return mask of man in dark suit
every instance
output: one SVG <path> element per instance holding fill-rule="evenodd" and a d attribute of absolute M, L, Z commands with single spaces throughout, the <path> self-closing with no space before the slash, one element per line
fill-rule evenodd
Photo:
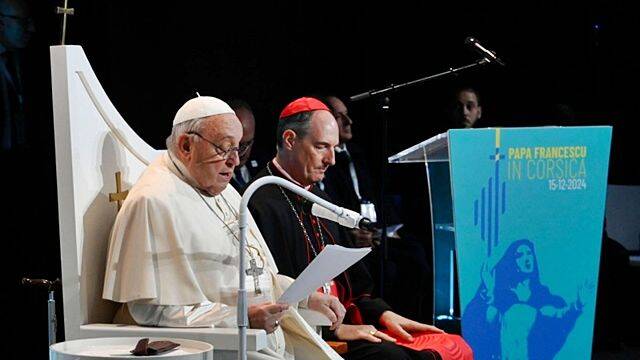
<path fill-rule="evenodd" d="M 260 169 L 259 161 L 251 157 L 251 153 L 254 142 L 255 132 L 255 118 L 252 110 L 248 103 L 239 99 L 229 101 L 229 104 L 236 114 L 242 125 L 243 131 L 243 135 L 239 145 L 240 149 L 239 154 L 240 158 L 240 162 L 234 171 L 233 177 L 230 183 L 238 192 L 242 193 L 247 185 Z"/>
<path fill-rule="evenodd" d="M 393 307 L 414 318 L 424 321 L 430 321 L 432 317 L 432 286 L 428 244 L 422 239 L 400 226 L 400 215 L 385 201 L 385 219 L 390 226 L 387 229 L 387 258 L 384 273 L 385 292 L 383 298 Z M 339 143 L 335 150 L 335 165 L 327 169 L 323 182 L 324 190 L 337 205 L 348 208 L 370 218 L 372 214 L 376 214 L 375 209 L 382 205 L 381 200 L 377 198 L 364 151 L 352 141 L 353 135 L 352 129 L 353 121 L 344 102 L 335 96 L 326 96 L 321 99 L 327 105 L 337 122 L 339 130 Z M 374 246 L 374 251 L 367 259 L 367 267 L 376 281 L 380 280 L 379 267 L 381 252 L 375 245 L 378 235 L 362 230 L 351 230 L 352 240 L 356 246 Z M 402 281 L 410 277 L 412 282 Z"/>
<path fill-rule="evenodd" d="M 323 181 L 324 190 L 338 205 L 369 216 L 375 223 L 376 217 L 374 201 L 375 195 L 364 151 L 356 144 L 350 142 L 353 137 L 352 126 L 353 122 L 344 103 L 335 96 L 328 96 L 322 99 L 330 109 L 338 124 L 339 132 L 339 143 L 335 150 L 335 165 L 327 170 L 326 177 Z M 351 232 L 357 246 L 372 246 L 372 235 L 369 231 L 355 230 Z"/>
<path fill-rule="evenodd" d="M 481 119 L 482 113 L 482 108 L 478 91 L 476 89 L 469 87 L 463 87 L 456 90 L 454 99 L 450 114 L 452 122 L 451 126 L 454 128 L 472 128 L 477 127 L 477 122 Z"/>

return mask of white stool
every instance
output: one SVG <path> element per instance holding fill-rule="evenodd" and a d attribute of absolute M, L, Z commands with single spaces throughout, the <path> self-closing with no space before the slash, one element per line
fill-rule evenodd
<path fill-rule="evenodd" d="M 213 348 L 210 344 L 195 340 L 168 338 L 150 338 L 149 342 L 161 340 L 168 340 L 180 344 L 180 346 L 173 350 L 159 355 L 149 356 L 136 356 L 130 353 L 141 338 L 135 337 L 119 337 L 115 338 L 95 338 L 74 340 L 50 345 L 50 360 L 91 360 L 116 358 L 119 359 L 136 359 L 140 360 L 150 358 L 156 358 L 182 360 L 213 360 Z"/>

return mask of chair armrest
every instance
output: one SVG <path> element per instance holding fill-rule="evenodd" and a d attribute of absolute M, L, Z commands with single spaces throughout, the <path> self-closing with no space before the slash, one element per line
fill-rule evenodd
<path fill-rule="evenodd" d="M 182 338 L 202 341 L 213 345 L 215 351 L 220 350 L 228 350 L 237 351 L 238 347 L 238 333 L 237 328 L 178 328 L 156 327 L 146 327 L 133 325 L 111 324 L 89 324 L 80 326 L 80 337 L 84 338 L 107 337 L 169 337 Z M 247 329 L 247 351 L 259 351 L 267 347 L 267 336 L 265 330 L 251 329 Z"/>

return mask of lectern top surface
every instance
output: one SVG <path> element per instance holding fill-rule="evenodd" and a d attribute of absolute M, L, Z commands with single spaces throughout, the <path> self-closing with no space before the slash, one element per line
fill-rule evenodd
<path fill-rule="evenodd" d="M 432 137 L 398 153 L 388 158 L 389 163 L 418 163 L 444 161 L 449 161 L 448 144 L 448 133 L 446 132 Z"/>

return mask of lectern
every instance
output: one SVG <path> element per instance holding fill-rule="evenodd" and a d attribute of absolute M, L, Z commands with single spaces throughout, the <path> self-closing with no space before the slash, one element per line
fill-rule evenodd
<path fill-rule="evenodd" d="M 460 320 L 463 335 L 472 347 L 476 358 L 567 359 L 590 358 L 594 322 L 596 290 L 601 246 L 611 134 L 611 126 L 566 127 L 459 129 L 440 134 L 390 157 L 390 163 L 425 163 L 431 204 L 431 227 L 433 236 L 434 272 L 434 324 L 445 327 Z M 459 298 L 461 315 L 456 314 L 454 304 Z"/>

